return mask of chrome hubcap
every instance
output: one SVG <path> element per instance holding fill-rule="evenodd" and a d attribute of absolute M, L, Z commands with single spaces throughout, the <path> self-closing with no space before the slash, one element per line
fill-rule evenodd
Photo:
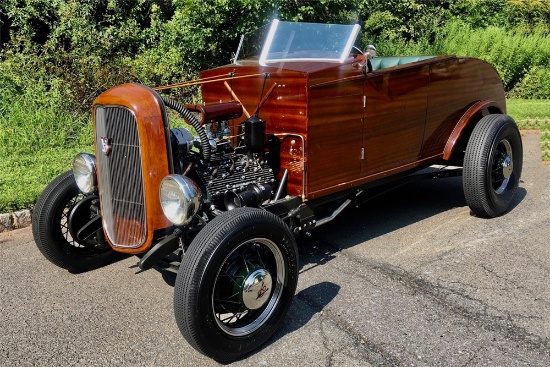
<path fill-rule="evenodd" d="M 502 162 L 502 171 L 504 178 L 508 179 L 511 175 L 513 170 L 513 163 L 511 157 L 507 156 L 506 155 Z"/>
<path fill-rule="evenodd" d="M 243 304 L 249 309 L 254 310 L 263 306 L 268 299 L 272 288 L 272 279 L 270 273 L 264 269 L 258 269 L 251 273 L 245 280 L 243 285 L 242 294 Z"/>

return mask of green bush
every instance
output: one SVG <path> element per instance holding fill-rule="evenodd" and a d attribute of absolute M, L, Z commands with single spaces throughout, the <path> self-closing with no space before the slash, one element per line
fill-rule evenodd
<path fill-rule="evenodd" d="M 402 55 L 451 54 L 480 58 L 492 64 L 499 73 L 504 83 L 506 91 L 511 91 L 517 86 L 521 86 L 513 95 L 517 97 L 532 98 L 528 93 L 538 89 L 537 98 L 550 98 L 550 93 L 545 85 L 532 83 L 544 83 L 546 76 L 544 67 L 550 63 L 550 38 L 542 26 L 531 30 L 520 28 L 513 30 L 508 30 L 502 27 L 490 26 L 483 28 L 473 28 L 462 21 L 455 20 L 444 26 L 434 41 L 430 42 L 424 38 L 414 41 L 405 41 L 401 39 L 381 39 L 377 45 L 381 55 L 387 56 Z M 524 82 L 530 86 L 519 84 L 526 76 L 530 78 Z"/>
<path fill-rule="evenodd" d="M 0 152 L 6 154 L 21 151 L 31 151 L 46 148 L 82 145 L 91 139 L 88 121 L 88 115 L 72 111 L 71 98 L 71 90 L 66 87 L 65 81 L 57 77 L 49 75 L 42 62 L 37 58 L 29 57 L 19 54 L 9 54 L 0 64 L 0 88 L 2 95 L 0 102 Z"/>
<path fill-rule="evenodd" d="M 510 93 L 510 96 L 516 98 L 541 99 L 546 99 L 550 98 L 550 68 L 537 66 L 533 66 L 519 83 L 514 88 Z"/>
<path fill-rule="evenodd" d="M 7 53 L 0 65 L 0 90 L 2 94 L 0 101 L 0 212 L 32 207 L 41 191 L 54 177 L 70 168 L 74 155 L 79 151 L 91 151 L 93 138 L 89 116 L 70 109 L 71 92 L 60 78 L 49 75 L 42 61 L 36 57 Z"/>
<path fill-rule="evenodd" d="M 507 30 L 501 27 L 490 26 L 484 29 L 473 29 L 458 22 L 450 24 L 436 42 L 435 46 L 450 53 L 467 56 L 477 57 L 487 61 L 493 65 L 501 75 L 507 91 L 513 89 L 516 84 L 522 80 L 525 75 L 532 67 L 546 65 L 550 59 L 550 38 L 542 27 L 529 31 L 523 29 Z"/>

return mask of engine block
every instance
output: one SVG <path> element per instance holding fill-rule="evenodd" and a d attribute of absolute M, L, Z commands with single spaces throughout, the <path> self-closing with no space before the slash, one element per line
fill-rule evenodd
<path fill-rule="evenodd" d="M 238 192 L 244 190 L 250 183 L 261 184 L 267 183 L 273 184 L 275 180 L 273 171 L 266 161 L 258 158 L 251 158 L 246 155 L 236 155 L 230 158 L 225 158 L 218 162 L 212 162 L 204 169 L 197 169 L 197 173 L 200 179 L 206 188 L 208 196 L 211 201 L 215 201 L 223 198 L 228 191 Z"/>

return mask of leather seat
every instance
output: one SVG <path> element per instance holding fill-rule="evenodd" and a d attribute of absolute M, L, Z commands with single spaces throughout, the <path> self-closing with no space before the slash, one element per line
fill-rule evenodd
<path fill-rule="evenodd" d="M 434 56 L 406 56 L 404 57 L 390 57 L 374 58 L 370 60 L 372 65 L 373 71 L 400 65 L 402 65 L 428 59 L 436 57 Z"/>

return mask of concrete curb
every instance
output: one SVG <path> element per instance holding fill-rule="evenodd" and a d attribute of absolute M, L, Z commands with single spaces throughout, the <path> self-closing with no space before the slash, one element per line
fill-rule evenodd
<path fill-rule="evenodd" d="M 0 214 L 0 233 L 7 232 L 12 230 L 26 227 L 31 225 L 32 210 L 26 209 L 23 210 L 7 213 Z"/>

